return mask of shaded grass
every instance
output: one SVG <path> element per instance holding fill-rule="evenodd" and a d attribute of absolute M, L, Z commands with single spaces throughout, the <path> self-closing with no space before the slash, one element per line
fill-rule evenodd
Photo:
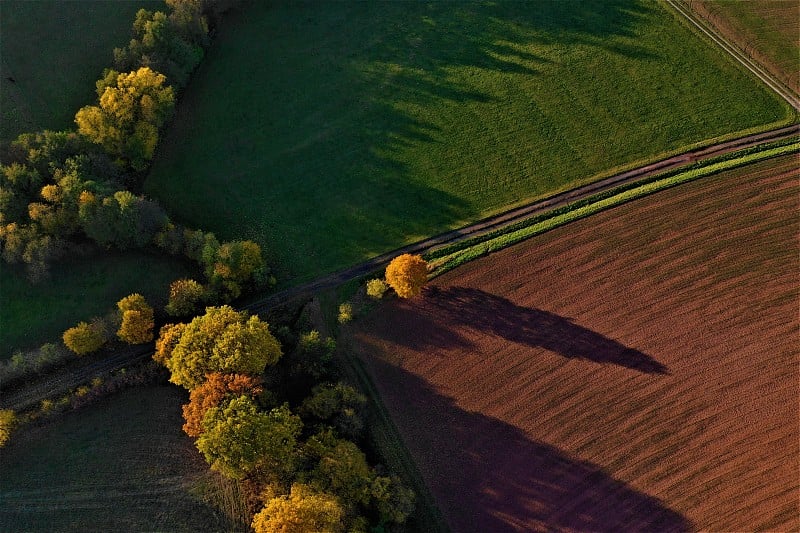
<path fill-rule="evenodd" d="M 790 109 L 717 50 L 708 46 L 658 3 L 610 0 L 606 2 L 420 3 L 255 3 L 229 18 L 186 92 L 145 185 L 148 193 L 161 199 L 181 222 L 213 230 L 226 239 L 251 238 L 271 254 L 282 286 L 304 281 L 516 204 L 582 183 L 619 166 L 629 166 L 705 140 L 792 119 Z"/>
<path fill-rule="evenodd" d="M 94 256 L 60 262 L 52 266 L 52 279 L 33 285 L 29 283 L 21 268 L 0 262 L 0 357 L 9 357 L 14 350 L 35 347 L 45 342 L 60 342 L 63 331 L 80 321 L 103 315 L 115 309 L 118 299 L 134 292 L 142 293 L 151 304 L 162 305 L 166 303 L 169 285 L 174 279 L 195 274 L 187 262 L 164 256 L 140 252 L 130 253 L 98 252 Z"/>
<path fill-rule="evenodd" d="M 472 239 L 447 246 L 425 255 L 426 260 L 430 261 L 433 275 L 438 276 L 470 261 L 508 247 L 539 234 L 610 208 L 618 206 L 636 199 L 677 185 L 760 161 L 788 154 L 800 153 L 800 143 L 795 143 L 776 147 L 707 164 L 682 172 L 672 173 L 635 186 L 628 186 L 599 194 L 521 223 Z"/>
<path fill-rule="evenodd" d="M 709 20 L 727 37 L 731 39 L 743 50 L 763 63 L 796 92 L 800 92 L 800 4 L 790 0 L 764 0 L 752 1 L 704 0 L 700 2 L 692 2 L 691 6 L 700 14 Z"/>
<path fill-rule="evenodd" d="M 232 527 L 215 511 L 192 494 L 205 464 L 186 435 L 181 432 L 180 403 L 186 400 L 186 394 L 174 387 L 152 386 L 123 392 L 77 412 L 65 414 L 46 426 L 26 428 L 14 435 L 0 457 L 0 522 L 7 531 L 229 531 Z"/>
<path fill-rule="evenodd" d="M 140 8 L 164 9 L 164 1 L 146 0 L 108 0 L 76 1 L 42 0 L 32 1 L 4 0 L 0 5 L 0 47 L 2 54 L 0 91 L 0 141 L 10 141 L 21 133 L 43 129 L 61 129 L 74 127 L 73 118 L 80 107 L 91 104 L 96 98 L 94 83 L 100 76 L 103 69 L 112 65 L 113 49 L 128 43 L 135 14 Z"/>

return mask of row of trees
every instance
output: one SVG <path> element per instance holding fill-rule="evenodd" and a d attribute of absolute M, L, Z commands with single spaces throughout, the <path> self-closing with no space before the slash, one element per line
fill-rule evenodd
<path fill-rule="evenodd" d="M 287 356 L 265 321 L 225 306 L 208 308 L 205 314 L 187 323 L 164 325 L 157 340 L 154 359 L 170 370 L 170 381 L 191 391 L 189 403 L 183 407 L 185 433 L 196 438 L 196 446 L 213 469 L 233 479 L 243 480 L 262 506 L 251 523 L 256 532 L 291 531 L 367 531 L 370 525 L 402 523 L 413 508 L 413 494 L 395 477 L 384 475 L 370 464 L 356 443 L 363 427 L 360 414 L 366 399 L 346 384 L 330 382 L 333 343 L 314 332 L 295 337 L 286 327 L 281 333 L 290 347 Z"/>
<path fill-rule="evenodd" d="M 126 48 L 115 49 L 115 69 L 106 69 L 96 84 L 98 103 L 81 109 L 76 114 L 77 131 L 25 133 L 0 151 L 0 254 L 7 263 L 24 263 L 30 279 L 35 282 L 48 277 L 49 265 L 65 256 L 83 252 L 92 243 L 102 248 L 126 250 L 154 246 L 174 255 L 183 255 L 197 262 L 208 280 L 203 295 L 207 302 L 228 301 L 249 288 L 270 279 L 257 244 L 247 241 L 219 243 L 213 234 L 183 228 L 171 222 L 163 209 L 155 202 L 131 192 L 152 158 L 161 129 L 173 114 L 177 90 L 183 87 L 202 57 L 208 41 L 209 21 L 218 19 L 221 13 L 237 3 L 233 0 L 168 0 L 169 13 L 139 10 L 133 25 L 133 38 Z M 187 312 L 179 305 L 173 309 L 176 315 Z"/>

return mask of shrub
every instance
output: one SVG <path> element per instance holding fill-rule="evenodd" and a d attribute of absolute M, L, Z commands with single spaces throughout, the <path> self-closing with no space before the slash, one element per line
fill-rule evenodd
<path fill-rule="evenodd" d="M 403 298 L 409 298 L 418 295 L 427 281 L 428 266 L 424 259 L 418 255 L 404 254 L 393 259 L 386 269 L 386 280 L 399 296 Z"/>
<path fill-rule="evenodd" d="M 11 434 L 17 423 L 17 419 L 15 411 L 6 409 L 8 410 L 0 410 L 0 449 L 7 443 L 10 438 Z"/>
<path fill-rule="evenodd" d="M 106 341 L 105 332 L 95 323 L 90 324 L 85 322 L 80 322 L 78 325 L 65 331 L 63 335 L 63 341 L 66 347 L 77 355 L 83 355 L 94 352 L 100 349 Z"/>
<path fill-rule="evenodd" d="M 353 316 L 353 307 L 351 303 L 347 302 L 340 304 L 339 309 L 338 320 L 340 324 L 344 324 L 352 320 Z"/>
<path fill-rule="evenodd" d="M 373 298 L 377 299 L 381 299 L 386 291 L 388 290 L 388 286 L 384 280 L 380 279 L 373 279 L 368 281 L 366 285 L 366 289 L 367 295 Z"/>
<path fill-rule="evenodd" d="M 201 284 L 191 279 L 180 279 L 173 282 L 170 286 L 169 300 L 165 310 L 170 316 L 186 316 L 192 314 L 197 308 L 198 304 L 202 301 L 205 296 L 205 289 Z"/>

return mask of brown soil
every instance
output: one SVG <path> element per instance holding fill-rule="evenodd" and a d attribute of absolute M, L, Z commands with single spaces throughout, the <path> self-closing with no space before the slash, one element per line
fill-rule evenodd
<path fill-rule="evenodd" d="M 387 302 L 353 327 L 351 344 L 361 356 L 453 531 L 599 530 L 800 530 L 799 320 L 798 201 L 800 169 L 795 155 L 688 184 L 572 224 L 470 264 L 436 280 L 422 297 L 406 302 Z"/>

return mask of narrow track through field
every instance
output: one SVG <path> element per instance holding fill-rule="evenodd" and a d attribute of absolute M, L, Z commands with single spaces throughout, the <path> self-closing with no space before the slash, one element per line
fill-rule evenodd
<path fill-rule="evenodd" d="M 497 214 L 456 230 L 450 231 L 386 253 L 344 270 L 323 277 L 308 283 L 281 291 L 242 307 L 253 313 L 264 313 L 286 302 L 324 290 L 367 275 L 386 266 L 391 259 L 403 253 L 420 253 L 518 223 L 532 217 L 593 195 L 661 173 L 738 150 L 788 138 L 800 134 L 800 125 L 792 125 L 748 136 L 689 151 L 640 167 Z M 100 376 L 145 360 L 152 356 L 153 350 L 151 345 L 122 348 L 102 361 L 92 363 L 80 368 L 48 376 L 21 389 L 0 394 L 0 408 L 6 409 L 23 410 L 47 398 L 64 393 L 86 382 L 95 376 Z"/>

